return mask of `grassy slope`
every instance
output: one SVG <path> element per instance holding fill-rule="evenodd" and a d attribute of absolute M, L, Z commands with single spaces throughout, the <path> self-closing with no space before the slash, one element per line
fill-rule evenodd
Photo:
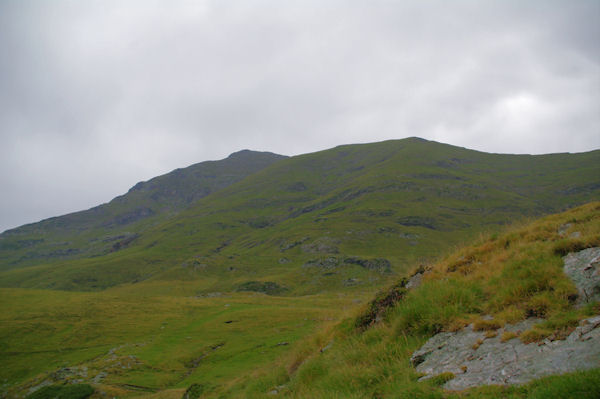
<path fill-rule="evenodd" d="M 245 282 L 254 280 L 273 281 L 286 288 L 291 295 L 341 289 L 348 284 L 379 286 L 388 280 L 388 275 L 343 262 L 346 257 L 385 258 L 390 261 L 392 272 L 401 273 L 414 261 L 430 259 L 457 244 L 473 238 L 482 230 L 493 230 L 513 219 L 546 214 L 594 199 L 600 190 L 600 151 L 581 154 L 558 154 L 541 156 L 488 154 L 419 139 L 406 139 L 372 144 L 340 146 L 330 150 L 290 158 L 277 163 L 201 200 L 182 213 L 162 224 L 148 228 L 130 247 L 104 256 L 19 269 L 0 274 L 0 286 L 86 290 L 97 290 L 123 283 L 151 279 L 197 279 L 207 291 L 228 291 Z M 311 260 L 317 263 L 331 257 L 335 257 L 336 267 L 301 267 Z"/>
<path fill-rule="evenodd" d="M 0 392 L 12 397 L 47 379 L 54 371 L 66 366 L 85 366 L 90 380 L 100 372 L 108 373 L 98 388 L 115 396 L 136 395 L 136 390 L 124 388 L 123 384 L 142 386 L 152 390 L 185 388 L 198 380 L 208 386 L 217 387 L 272 361 L 288 350 L 290 344 L 314 332 L 316 328 L 339 319 L 342 315 L 341 309 L 352 307 L 355 300 L 368 298 L 364 291 L 340 296 L 336 294 L 288 298 L 249 293 L 232 294 L 214 298 L 194 297 L 195 284 L 149 283 L 145 285 L 119 287 L 96 293 L 88 293 L 18 289 L 0 289 L 0 305 L 4 310 L 0 316 L 0 357 L 3 365 L 0 369 Z"/>
<path fill-rule="evenodd" d="M 115 250 L 115 245 L 125 247 L 135 238 L 136 234 L 171 217 L 198 200 L 214 192 L 229 186 L 285 157 L 277 154 L 244 150 L 233 154 L 224 160 L 203 162 L 156 177 L 146 182 L 139 182 L 125 194 L 107 203 L 88 210 L 52 218 L 19 227 L 0 234 L 0 271 L 31 265 L 42 262 L 61 262 L 68 259 L 101 255 Z"/>
<path fill-rule="evenodd" d="M 433 265 L 423 284 L 386 311 L 385 321 L 363 330 L 355 324 L 362 317 L 353 317 L 300 343 L 287 356 L 222 390 L 214 390 L 208 397 L 271 397 L 267 394 L 276 386 L 284 386 L 278 397 L 293 398 L 409 398 L 417 397 L 438 398 L 471 397 L 508 398 L 543 397 L 580 398 L 596 398 L 600 391 L 600 370 L 547 378 L 522 387 L 489 387 L 474 389 L 458 394 L 445 393 L 438 387 L 445 381 L 435 378 L 427 382 L 417 382 L 419 376 L 409 363 L 410 355 L 437 331 L 454 330 L 472 322 L 484 325 L 482 315 L 492 315 L 500 323 L 515 322 L 531 315 L 547 319 L 542 325 L 523 333 L 520 338 L 526 342 L 542 339 L 551 334 L 565 337 L 577 324 L 579 319 L 600 313 L 600 304 L 594 303 L 580 309 L 574 308 L 569 298 L 578 291 L 562 271 L 562 255 L 588 247 L 600 246 L 600 203 L 596 202 L 561 214 L 550 216 L 525 226 L 513 228 L 504 234 L 495 234 L 480 239 L 478 244 L 462 248 Z M 556 231 L 567 222 L 572 224 L 566 235 L 579 230 L 581 237 L 565 238 Z M 332 343 L 330 350 L 320 352 L 328 343 Z"/>

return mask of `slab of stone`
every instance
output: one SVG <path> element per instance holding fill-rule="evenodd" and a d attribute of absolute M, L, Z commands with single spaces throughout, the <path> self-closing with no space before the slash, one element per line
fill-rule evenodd
<path fill-rule="evenodd" d="M 570 253 L 563 258 L 564 262 L 564 273 L 569 276 L 576 286 L 579 292 L 578 303 L 583 304 L 594 301 L 600 301 L 600 247 L 586 249 L 575 253 Z"/>
<path fill-rule="evenodd" d="M 501 343 L 502 332 L 507 331 L 517 332 L 526 330 L 541 320 L 531 319 L 499 329 L 497 337 L 485 338 L 485 332 L 474 331 L 471 325 L 458 332 L 440 333 L 433 337 L 420 349 L 414 353 L 411 359 L 418 372 L 425 374 L 423 380 L 449 371 L 456 376 L 444 385 L 445 389 L 460 390 L 483 385 L 504 385 L 521 384 L 545 376 L 600 367 L 600 315 L 583 321 L 566 340 L 524 344 L 517 337 Z"/>
<path fill-rule="evenodd" d="M 408 289 L 413 289 L 417 288 L 421 285 L 424 273 L 420 272 L 416 272 L 412 277 L 411 276 L 406 285 L 407 290 Z"/>

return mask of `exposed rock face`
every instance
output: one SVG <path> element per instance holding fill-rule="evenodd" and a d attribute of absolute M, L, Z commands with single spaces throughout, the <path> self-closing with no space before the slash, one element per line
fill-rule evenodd
<path fill-rule="evenodd" d="M 424 273 L 422 272 L 417 272 L 411 277 L 410 278 L 407 283 L 406 286 L 407 289 L 414 289 L 420 286 L 421 285 Z"/>
<path fill-rule="evenodd" d="M 580 325 L 563 341 L 548 341 L 526 344 L 515 338 L 502 343 L 502 335 L 506 332 L 516 333 L 527 330 L 540 319 L 530 319 L 499 329 L 495 337 L 485 338 L 485 332 L 477 332 L 473 330 L 472 325 L 458 332 L 441 333 L 434 336 L 410 358 L 418 372 L 426 374 L 422 379 L 426 379 L 447 372 L 453 373 L 455 377 L 444 385 L 446 389 L 459 390 L 482 385 L 503 384 L 519 384 L 548 375 L 557 374 L 600 367 L 600 315 L 581 321 Z M 600 248 L 595 247 L 569 254 L 563 258 L 565 274 L 571 278 L 579 290 L 579 304 L 600 300 Z M 560 226 L 565 235 L 570 225 Z"/>
<path fill-rule="evenodd" d="M 593 301 L 600 301 L 600 248 L 596 247 L 583 250 L 576 253 L 570 253 L 563 258 L 564 262 L 564 271 L 573 281 L 578 288 L 579 294 L 578 303 L 587 303 Z"/>
<path fill-rule="evenodd" d="M 311 243 L 302 245 L 302 251 L 306 253 L 326 253 L 335 254 L 340 253 L 336 245 L 340 243 L 340 239 L 326 237 L 322 237 Z"/>
<path fill-rule="evenodd" d="M 443 386 L 450 390 L 461 390 L 476 386 L 498 384 L 520 384 L 544 376 L 600 367 L 600 316 L 581 321 L 580 326 L 563 341 L 545 341 L 541 343 L 523 344 L 517 337 L 502 343 L 501 338 L 504 331 L 525 331 L 539 320 L 530 319 L 498 330 L 498 336 L 491 338 L 485 338 L 485 332 L 475 332 L 470 326 L 458 332 L 438 334 L 430 339 L 424 346 L 413 354 L 411 360 L 419 372 L 427 374 L 421 379 L 426 379 L 447 372 L 452 372 L 456 376 Z"/>
<path fill-rule="evenodd" d="M 266 281 L 267 282 L 257 281 L 249 281 L 239 285 L 236 291 L 241 292 L 245 291 L 256 292 L 264 293 L 268 295 L 277 295 L 281 294 L 287 290 L 286 288 L 274 282 Z"/>
<path fill-rule="evenodd" d="M 344 259 L 344 263 L 358 265 L 366 269 L 379 271 L 381 273 L 387 273 L 391 272 L 391 263 L 386 259 L 381 258 L 369 259 L 363 259 L 356 257 L 348 257 Z"/>

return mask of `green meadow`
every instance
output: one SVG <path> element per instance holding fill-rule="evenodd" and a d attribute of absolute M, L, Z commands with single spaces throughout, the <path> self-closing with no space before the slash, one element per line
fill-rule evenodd
<path fill-rule="evenodd" d="M 107 377 L 97 380 L 110 391 L 118 391 L 119 395 L 133 395 L 139 390 L 150 392 L 172 388 L 185 388 L 195 381 L 215 387 L 268 363 L 287 351 L 296 341 L 323 326 L 339 320 L 346 310 L 367 298 L 364 292 L 296 297 L 275 297 L 257 293 L 233 293 L 214 298 L 195 296 L 196 284 L 183 282 L 175 285 L 161 283 L 121 287 L 97 293 L 89 293 L 20 289 L 2 289 L 0 293 L 2 312 L 0 327 L 1 349 L 4 366 L 0 372 L 3 388 L 11 393 L 25 390 L 51 377 L 52 372 L 68 366 L 87 367 L 87 379 L 92 379 L 100 373 L 106 373 Z M 70 380 L 80 379 L 75 375 Z"/>

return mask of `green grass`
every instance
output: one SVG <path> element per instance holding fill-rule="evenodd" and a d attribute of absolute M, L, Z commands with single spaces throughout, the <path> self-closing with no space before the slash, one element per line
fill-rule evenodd
<path fill-rule="evenodd" d="M 136 385 L 158 390 L 169 388 L 184 388 L 195 382 L 211 387 L 218 386 L 263 364 L 267 364 L 288 350 L 292 344 L 324 324 L 341 318 L 340 309 L 349 308 L 357 298 L 365 298 L 365 293 L 357 292 L 352 295 L 328 295 L 288 298 L 252 293 L 232 293 L 216 298 L 195 297 L 194 283 L 180 283 L 174 287 L 161 283 L 117 288 L 98 293 L 86 293 L 17 289 L 0 289 L 0 305 L 5 310 L 0 317 L 0 353 L 5 365 L 0 371 L 0 382 L 9 383 L 2 388 L 11 395 L 42 382 L 55 370 L 69 366 L 87 367 L 90 379 L 102 371 L 108 374 L 102 382 L 109 389 L 125 384 Z M 126 390 L 118 395 L 136 394 Z"/>
<path fill-rule="evenodd" d="M 73 213 L 22 226 L 0 234 L 0 270 L 6 270 L 43 263 L 58 263 L 70 259 L 84 258 L 108 254 L 118 249 L 134 245 L 140 233 L 170 218 L 200 199 L 234 183 L 286 157 L 270 153 L 241 151 L 223 160 L 198 163 L 137 184 L 125 194 L 116 198 L 111 201 L 88 210 Z"/>
<path fill-rule="evenodd" d="M 27 396 L 26 399 L 84 399 L 90 396 L 94 393 L 94 389 L 89 384 L 75 384 L 73 385 L 61 386 L 57 385 L 44 387 Z"/>
<path fill-rule="evenodd" d="M 487 154 L 413 138 L 372 144 L 344 146 L 282 160 L 228 184 L 217 184 L 211 194 L 172 209 L 164 202 L 157 215 L 110 230 L 101 222 L 146 203 L 138 190 L 112 202 L 111 211 L 96 220 L 91 212 L 75 224 L 69 215 L 0 235 L 0 354 L 6 367 L 0 369 L 0 392 L 21 393 L 48 378 L 51 372 L 66 366 L 88 367 L 89 377 L 106 371 L 107 375 L 97 387 L 108 395 L 120 396 L 180 397 L 192 383 L 201 384 L 207 397 L 260 397 L 280 386 L 282 397 L 399 397 L 415 394 L 434 397 L 444 395 L 437 386 L 418 383 L 406 356 L 434 332 L 459 328 L 490 313 L 503 322 L 515 322 L 529 315 L 545 316 L 548 321 L 523 337 L 536 340 L 551 333 L 564 334 L 575 322 L 597 308 L 573 310 L 570 301 L 575 289 L 560 273 L 560 256 L 568 251 L 599 245 L 597 204 L 548 218 L 536 224 L 499 233 L 509 222 L 562 210 L 598 197 L 597 178 L 600 174 L 600 152 L 525 156 Z M 392 285 L 419 265 L 433 269 L 426 283 L 381 314 L 387 322 L 358 333 L 354 317 L 331 327 L 382 288 Z M 119 251 L 109 252 L 115 241 L 104 241 L 107 235 L 139 234 Z M 46 251 L 74 247 L 83 252 L 40 260 Z M 184 187 L 186 179 L 159 183 L 154 194 Z M 565 237 L 556 234 L 559 224 L 572 223 Z M 573 231 L 581 231 L 580 238 L 568 238 Z"/>
<path fill-rule="evenodd" d="M 582 233 L 577 240 L 586 246 L 595 245 L 600 234 L 600 203 L 596 202 L 573 210 L 512 229 L 504 233 L 481 238 L 477 244 L 462 248 L 426 268 L 430 270 L 421 286 L 405 294 L 397 301 L 391 303 L 383 321 L 366 329 L 357 327 L 357 322 L 372 312 L 373 304 L 367 306 L 355 316 L 300 342 L 291 353 L 224 391 L 216 389 L 206 398 L 253 398 L 270 397 L 267 393 L 277 386 L 285 386 L 277 397 L 290 398 L 451 398 L 466 397 L 489 398 L 539 398 L 543 397 L 588 398 L 597 397 L 600 392 L 600 369 L 546 378 L 518 387 L 481 387 L 454 394 L 439 387 L 453 375 L 446 374 L 422 383 L 418 381 L 419 377 L 409 360 L 412 353 L 434 334 L 440 331 L 453 331 L 473 322 L 479 329 L 491 332 L 506 322 L 514 322 L 529 316 L 546 317 L 546 322 L 520 335 L 521 340 L 531 341 L 553 334 L 560 340 L 583 318 L 600 314 L 599 303 L 593 303 L 581 308 L 575 308 L 571 300 L 575 288 L 563 272 L 560 255 L 554 249 L 563 239 L 557 232 L 560 226 L 568 222 L 572 223 L 571 231 Z M 387 295 L 384 290 L 373 303 L 380 303 Z M 494 323 L 480 318 L 490 314 L 494 316 Z M 326 341 L 332 343 L 327 351 L 322 350 Z"/>
<path fill-rule="evenodd" d="M 540 339 L 552 333 L 560 336 L 582 318 L 600 313 L 597 303 L 578 309 L 572 307 L 573 286 L 562 273 L 557 243 L 564 247 L 564 238 L 557 233 L 559 226 L 571 222 L 570 233 L 578 230 L 577 248 L 595 245 L 600 234 L 600 203 L 593 203 L 553 217 L 480 238 L 476 244 L 458 249 L 432 264 L 419 266 L 430 271 L 419 288 L 407 291 L 398 284 L 376 296 L 376 302 L 365 304 L 373 291 L 357 285 L 312 295 L 280 296 L 255 292 L 213 291 L 224 286 L 217 271 L 207 280 L 166 275 L 135 284 L 126 284 L 99 292 L 75 292 L 13 288 L 0 289 L 0 305 L 5 310 L 0 316 L 0 353 L 6 367 L 0 370 L 4 394 L 11 397 L 47 380 L 55 371 L 65 367 L 87 368 L 87 382 L 103 371 L 107 376 L 94 386 L 100 392 L 121 397 L 179 398 L 191 384 L 201 384 L 205 398 L 261 398 L 276 389 L 280 398 L 351 398 L 454 397 L 440 388 L 444 378 L 423 383 L 409 361 L 410 355 L 437 331 L 455 330 L 473 321 L 484 330 L 495 328 L 480 316 L 491 313 L 499 323 L 518 321 L 529 314 L 544 315 L 548 321 L 518 337 L 525 340 Z M 508 388 L 488 387 L 464 392 L 467 397 L 539 397 L 551 392 L 567 392 L 575 385 L 586 396 L 598 383 L 596 371 L 548 379 L 547 383 Z M 382 316 L 384 321 L 362 328 L 358 322 L 366 313 Z M 267 269 L 261 281 L 280 281 Z M 313 269 L 305 267 L 307 280 L 315 277 Z M 239 288 L 240 282 L 252 281 L 243 276 L 232 285 Z M 226 275 L 236 271 L 220 271 Z"/>

